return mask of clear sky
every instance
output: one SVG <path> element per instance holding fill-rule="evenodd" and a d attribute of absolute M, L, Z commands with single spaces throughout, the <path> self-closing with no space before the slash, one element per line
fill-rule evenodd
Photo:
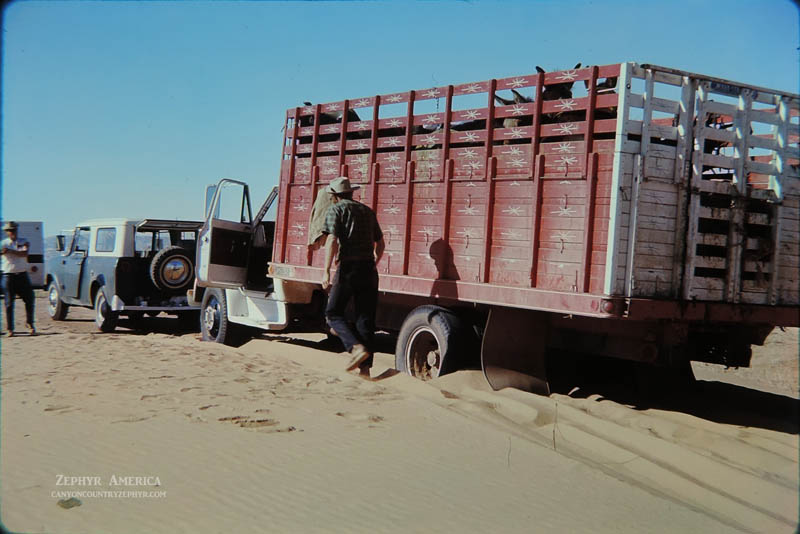
<path fill-rule="evenodd" d="M 798 93 L 798 10 L 790 0 L 713 0 L 475 1 L 310 2 L 185 2 L 23 1 L 6 5 L 3 15 L 2 80 L 2 218 L 45 221 L 45 234 L 53 234 L 87 218 L 121 216 L 202 219 L 205 186 L 225 176 L 250 183 L 255 210 L 277 180 L 285 110 L 306 101 L 325 102 L 531 73 L 538 64 L 547 70 L 628 61 L 656 64 Z"/>

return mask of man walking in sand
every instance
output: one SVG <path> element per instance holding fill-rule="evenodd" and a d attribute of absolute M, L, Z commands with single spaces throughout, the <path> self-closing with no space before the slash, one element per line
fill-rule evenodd
<path fill-rule="evenodd" d="M 378 292 L 378 276 L 376 266 L 382 255 L 385 247 L 383 235 L 374 212 L 367 206 L 352 199 L 353 193 L 360 186 L 353 186 L 347 177 L 338 177 L 330 182 L 325 191 L 331 195 L 333 203 L 327 212 L 322 232 L 329 235 L 325 244 L 325 267 L 322 282 L 323 289 L 331 288 L 325 313 L 327 322 L 352 356 L 346 370 L 360 369 L 360 376 L 368 378 L 373 358 L 373 343 Z M 345 308 L 353 298 L 356 318 L 355 329 L 345 320 Z M 338 253 L 338 267 L 332 284 L 330 278 L 330 268 Z"/>
<path fill-rule="evenodd" d="M 8 222 L 3 226 L 6 236 L 0 243 L 0 271 L 2 271 L 2 291 L 5 303 L 8 332 L 7 336 L 14 336 L 15 330 L 14 310 L 15 306 L 15 298 L 18 294 L 25 302 L 27 326 L 31 335 L 36 335 L 36 330 L 34 324 L 34 295 L 28 275 L 28 253 L 30 246 L 28 241 L 17 236 L 18 224 L 14 222 Z"/>

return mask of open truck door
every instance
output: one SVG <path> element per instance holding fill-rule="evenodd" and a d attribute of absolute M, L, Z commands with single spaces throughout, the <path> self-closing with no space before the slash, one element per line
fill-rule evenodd
<path fill-rule="evenodd" d="M 198 237 L 198 243 L 196 275 L 198 286 L 208 286 L 234 288 L 245 286 L 248 259 L 253 227 L 248 185 L 235 180 L 223 179 L 218 184 L 207 189 L 206 202 L 206 218 Z"/>

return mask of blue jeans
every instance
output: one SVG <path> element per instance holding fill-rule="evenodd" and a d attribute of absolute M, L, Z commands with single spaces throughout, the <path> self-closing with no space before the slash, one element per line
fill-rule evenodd
<path fill-rule="evenodd" d="M 374 262 L 370 260 L 364 261 L 341 261 L 333 280 L 325 312 L 326 321 L 343 343 L 348 352 L 356 344 L 362 344 L 372 353 L 373 348 L 378 290 L 378 275 Z M 355 323 L 354 327 L 345 319 L 345 309 L 352 298 L 355 314 Z M 371 357 L 361 365 L 362 369 L 371 367 L 373 358 Z"/>
<path fill-rule="evenodd" d="M 25 303 L 27 323 L 33 327 L 34 321 L 34 293 L 29 280 L 27 272 L 20 273 L 2 273 L 2 291 L 5 302 L 7 325 L 9 331 L 15 331 L 15 322 L 14 318 L 15 298 L 17 295 L 21 297 Z"/>

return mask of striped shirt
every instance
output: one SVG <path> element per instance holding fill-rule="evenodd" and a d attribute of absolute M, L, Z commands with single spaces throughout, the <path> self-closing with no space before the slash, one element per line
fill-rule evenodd
<path fill-rule="evenodd" d="M 348 199 L 340 199 L 340 201 L 329 208 L 327 212 L 325 222 L 322 231 L 337 238 L 339 242 L 339 260 L 369 260 L 374 259 L 374 244 L 382 239 L 383 235 L 375 214 L 369 207 L 359 202 Z"/>

